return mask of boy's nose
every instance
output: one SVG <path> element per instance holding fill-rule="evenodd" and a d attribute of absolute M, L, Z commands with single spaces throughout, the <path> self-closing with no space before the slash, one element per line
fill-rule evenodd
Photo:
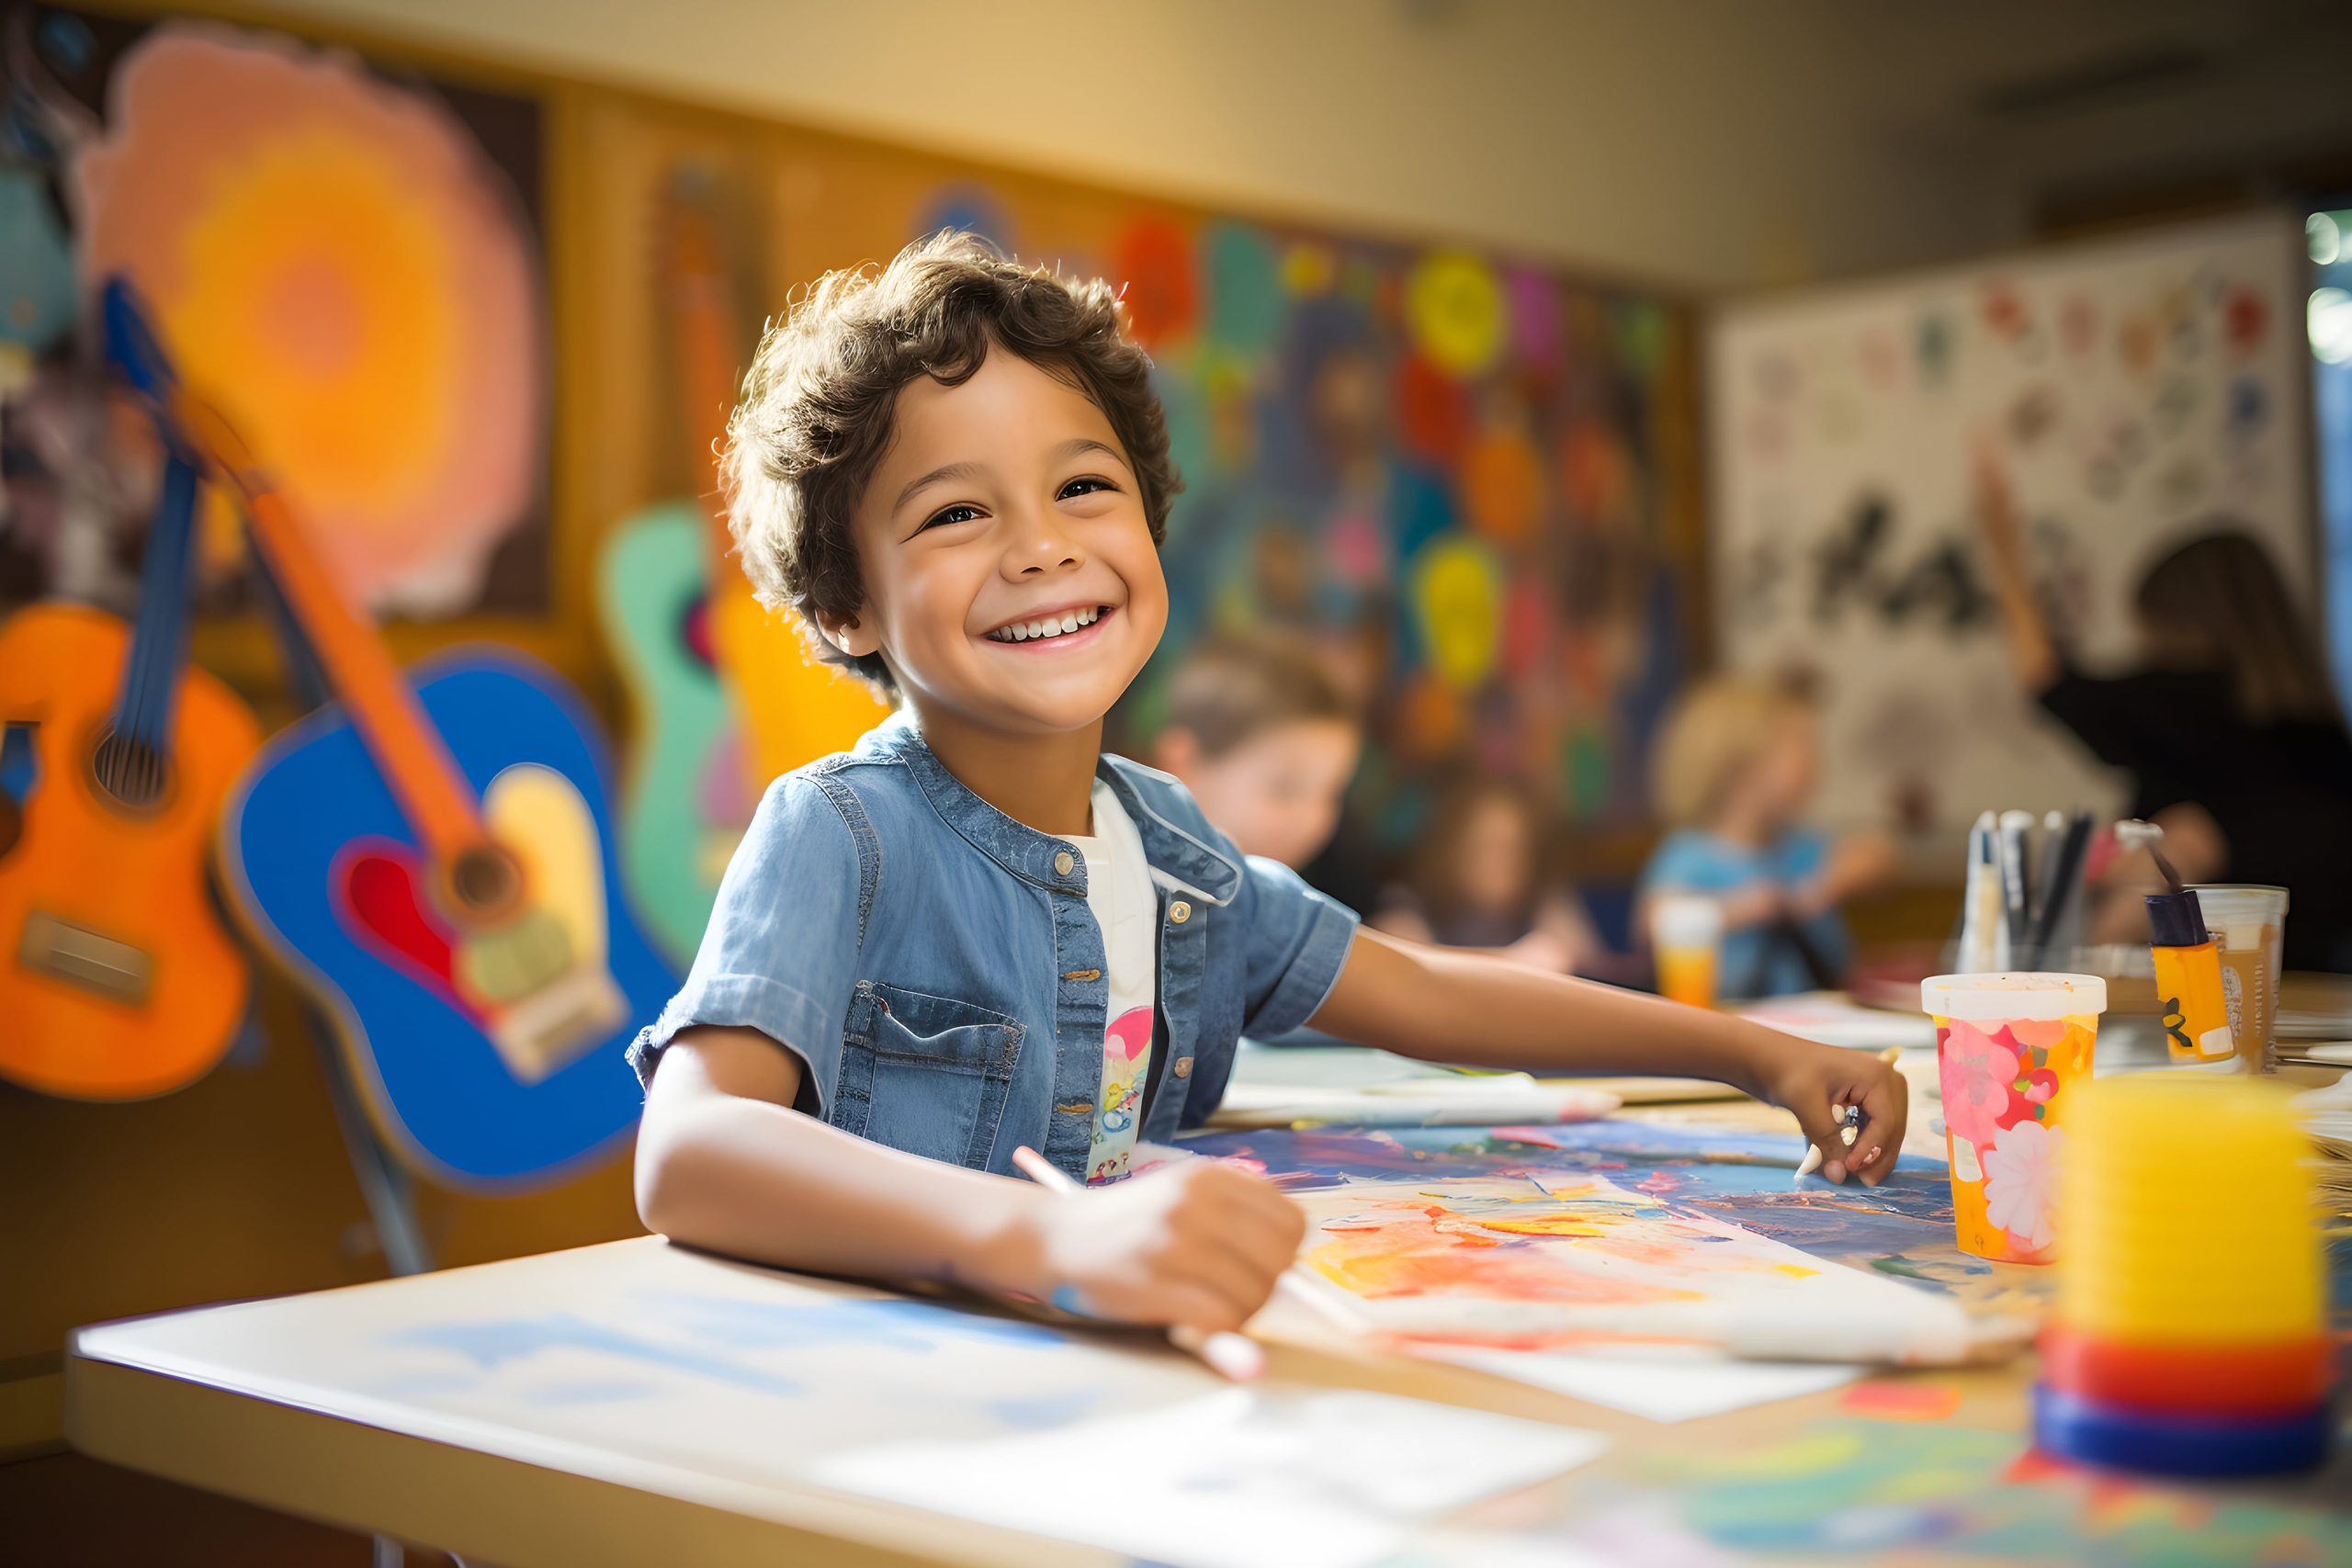
<path fill-rule="evenodd" d="M 1050 508 L 1007 514 L 1011 536 L 1004 560 L 1006 576 L 1018 579 L 1046 573 L 1083 563 L 1086 558 L 1076 539 L 1065 529 L 1058 515 Z"/>

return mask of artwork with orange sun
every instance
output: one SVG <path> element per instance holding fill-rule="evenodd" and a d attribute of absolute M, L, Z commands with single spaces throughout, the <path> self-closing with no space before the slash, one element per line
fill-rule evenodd
<path fill-rule="evenodd" d="M 350 592 L 379 614 L 435 619 L 489 611 L 533 614 L 548 608 L 548 335 L 537 234 L 538 109 L 533 102 L 379 73 L 356 55 L 268 33 L 176 19 L 149 25 L 40 7 L 42 39 L 71 25 L 86 44 L 55 51 L 53 92 L 77 99 L 87 120 L 61 150 L 54 183 L 73 220 L 76 270 L 85 297 L 113 274 L 131 280 L 176 346 L 183 374 L 247 431 L 257 455 L 319 531 L 322 554 Z M 215 578 L 234 578 L 235 521 L 224 512 L 207 520 Z M 243 602 L 234 586 L 207 601 L 223 609 Z"/>

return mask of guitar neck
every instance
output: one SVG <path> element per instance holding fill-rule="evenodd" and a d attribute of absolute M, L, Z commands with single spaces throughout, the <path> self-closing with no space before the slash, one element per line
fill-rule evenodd
<path fill-rule="evenodd" d="M 199 477 L 191 457 L 174 446 L 168 448 L 158 505 L 146 541 L 140 601 L 112 725 L 114 733 L 160 757 L 169 748 L 177 688 L 176 671 L 186 657 L 187 607 L 191 576 L 189 558 Z"/>
<path fill-rule="evenodd" d="M 417 704 L 413 690 L 376 629 L 361 616 L 311 547 L 305 529 L 282 496 L 258 469 L 232 429 L 209 406 L 183 393 L 176 400 L 183 428 L 189 431 L 241 496 L 253 539 L 300 626 L 316 652 L 332 685 L 424 847 L 444 866 L 485 838 L 477 797 Z"/>
<path fill-rule="evenodd" d="M 737 394 L 740 344 L 731 297 L 731 280 L 720 261 L 721 252 L 705 219 L 694 215 L 681 219 L 672 285 L 682 400 L 686 412 L 686 434 L 694 442 L 692 468 L 708 525 L 714 581 L 722 581 L 733 546 L 712 465 L 714 452 L 726 434 L 729 415 Z"/>

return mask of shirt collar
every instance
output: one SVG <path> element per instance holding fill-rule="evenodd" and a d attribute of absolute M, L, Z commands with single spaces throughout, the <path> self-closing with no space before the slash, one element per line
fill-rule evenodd
<path fill-rule="evenodd" d="M 905 765 L 919 784 L 935 812 L 950 828 L 1012 874 L 1048 889 L 1083 895 L 1087 887 L 1085 858 L 1069 840 L 1040 832 L 1003 814 L 967 787 L 943 764 L 911 722 L 900 717 L 876 728 L 860 743 L 859 750 Z M 1242 870 L 1233 860 L 1155 809 L 1111 757 L 1098 759 L 1096 776 L 1108 784 L 1136 829 L 1148 863 L 1159 877 L 1214 905 L 1227 904 L 1238 889 Z"/>

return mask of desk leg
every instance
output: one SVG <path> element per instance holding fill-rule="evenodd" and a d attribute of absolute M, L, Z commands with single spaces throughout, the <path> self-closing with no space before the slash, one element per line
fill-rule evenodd
<path fill-rule="evenodd" d="M 305 1022 L 317 1050 L 339 1124 L 377 1235 L 392 1272 L 402 1276 L 430 1271 L 435 1265 L 415 1210 L 413 1180 L 385 1146 L 367 1116 L 341 1046 L 320 1014 L 305 1006 Z M 399 1563 L 398 1548 L 394 1543 L 392 1563 Z"/>

